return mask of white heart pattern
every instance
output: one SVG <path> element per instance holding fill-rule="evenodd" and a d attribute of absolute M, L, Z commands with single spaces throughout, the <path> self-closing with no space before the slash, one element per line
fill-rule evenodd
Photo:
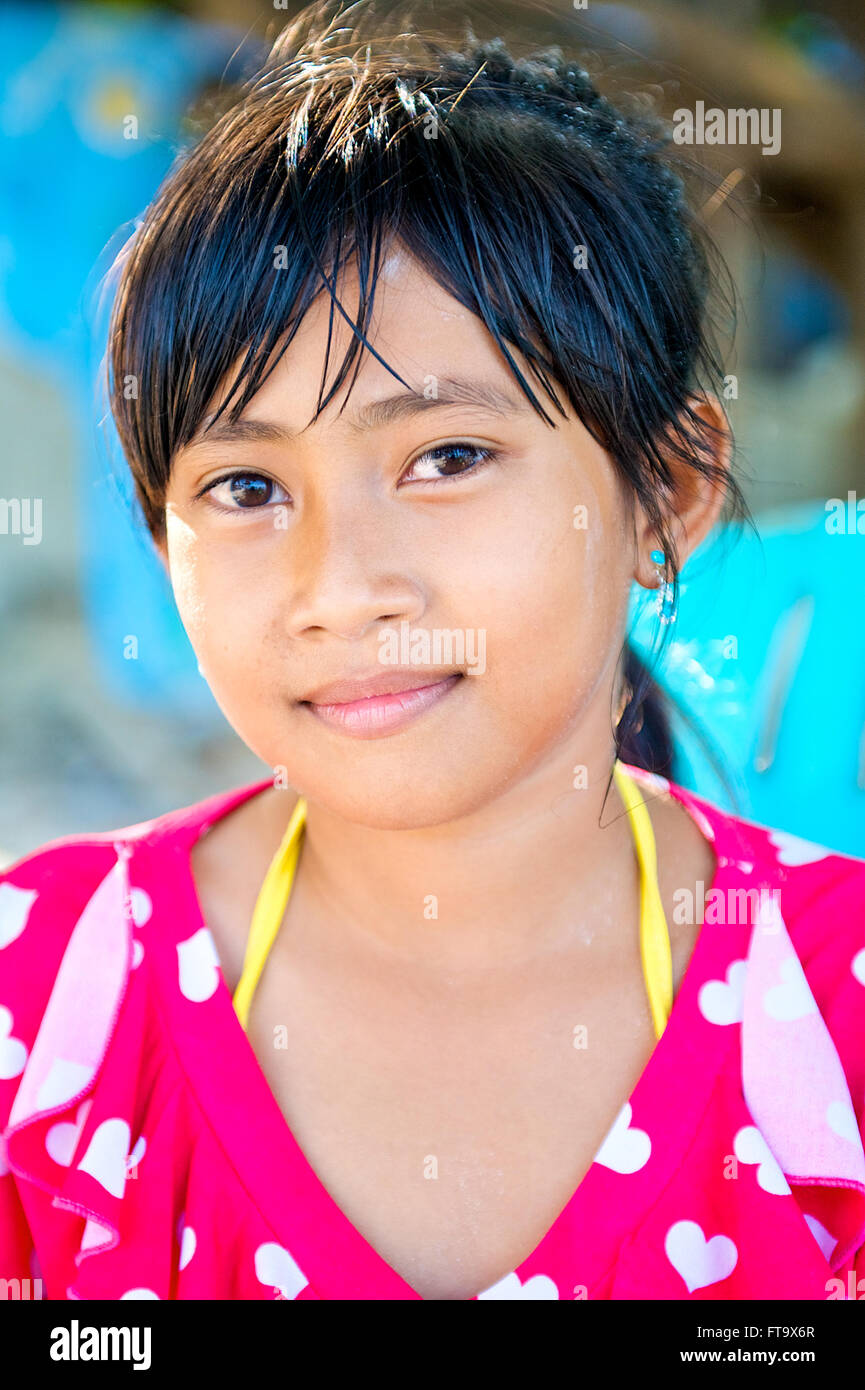
<path fill-rule="evenodd" d="M 862 985 L 865 985 L 865 947 L 853 957 L 851 964 L 851 969 L 854 976 Z"/>
<path fill-rule="evenodd" d="M 858 1143 L 860 1139 L 858 1122 L 855 1112 L 850 1104 L 844 1101 L 833 1101 L 828 1106 L 826 1112 L 826 1120 L 831 1130 L 840 1137 L 854 1144 Z"/>
<path fill-rule="evenodd" d="M 745 982 L 747 970 L 747 962 L 741 958 L 730 963 L 726 972 L 726 983 L 718 980 L 707 981 L 701 986 L 698 996 L 698 1006 L 705 1019 L 711 1023 L 719 1025 L 727 1025 L 742 1021 L 743 1014 Z"/>
<path fill-rule="evenodd" d="M 28 1056 L 28 1050 L 23 1041 L 12 1036 L 13 1018 L 11 1011 L 0 1004 L 0 1080 L 7 1080 L 15 1078 L 23 1072 Z"/>
<path fill-rule="evenodd" d="M 684 1281 L 689 1293 L 712 1285 L 728 1278 L 736 1266 L 738 1253 L 735 1243 L 727 1236 L 719 1234 L 707 1240 L 699 1224 L 689 1220 L 682 1220 L 673 1224 L 667 1232 L 664 1248 L 668 1259 Z"/>
<path fill-rule="evenodd" d="M 60 1106 L 65 1102 L 72 1100 L 83 1091 L 93 1075 L 93 1070 L 81 1064 L 64 1058 L 54 1058 L 37 1094 L 36 1105 L 39 1110 L 50 1110 Z"/>
<path fill-rule="evenodd" d="M 788 866 L 795 866 L 820 861 L 832 852 L 824 846 L 808 841 L 783 830 L 776 829 L 771 831 L 768 837 L 769 841 L 776 849 L 778 862 Z"/>
<path fill-rule="evenodd" d="M 194 1230 L 190 1227 L 183 1226 L 181 1233 L 179 1263 L 178 1267 L 180 1271 L 184 1270 L 188 1265 L 193 1257 L 197 1244 L 197 1238 Z"/>
<path fill-rule="evenodd" d="M 218 972 L 220 962 L 213 937 L 207 927 L 201 927 L 193 936 L 178 944 L 177 949 L 179 969 L 179 986 L 182 994 L 193 1002 L 203 1002 L 212 997 L 217 988 L 219 977 Z"/>
<path fill-rule="evenodd" d="M 779 971 L 783 983 L 768 989 L 763 1000 L 763 1010 L 773 1019 L 784 1022 L 793 1021 L 817 1012 L 817 1006 L 812 994 L 798 956 L 794 953 L 782 960 Z"/>
<path fill-rule="evenodd" d="M 825 1259 L 829 1261 L 837 1244 L 837 1240 L 815 1216 L 805 1213 L 805 1221 L 818 1244 Z"/>
<path fill-rule="evenodd" d="M 542 1300 L 559 1299 L 558 1287 L 548 1275 L 540 1274 L 532 1276 L 522 1284 L 516 1272 L 511 1272 L 496 1283 L 477 1295 L 477 1300 Z"/>
<path fill-rule="evenodd" d="M 274 1242 L 266 1242 L 259 1246 L 255 1252 L 254 1263 L 256 1276 L 262 1284 L 279 1290 L 284 1299 L 293 1300 L 307 1286 L 308 1281 L 299 1268 L 293 1258 L 285 1248 Z"/>
<path fill-rule="evenodd" d="M 37 891 L 21 889 L 9 883 L 2 883 L 0 887 L 0 949 L 9 945 L 20 936 L 26 926 L 32 906 L 38 895 Z"/>
<path fill-rule="evenodd" d="M 742 1163 L 749 1165 L 758 1164 L 756 1176 L 759 1187 L 768 1193 L 776 1195 L 790 1194 L 791 1189 L 777 1161 L 770 1151 L 762 1134 L 756 1126 L 745 1126 L 738 1131 L 734 1138 L 733 1147 L 736 1158 Z"/>
<path fill-rule="evenodd" d="M 152 902 L 149 895 L 145 890 L 135 886 L 130 891 L 131 916 L 136 927 L 142 927 L 148 922 L 152 914 Z"/>
<path fill-rule="evenodd" d="M 140 1287 L 131 1289 L 120 1296 L 121 1301 L 128 1300 L 154 1300 L 159 1301 L 159 1295 L 149 1288 Z"/>
<path fill-rule="evenodd" d="M 112 1118 L 101 1123 L 94 1132 L 84 1156 L 77 1166 L 79 1170 L 88 1173 L 110 1193 L 117 1198 L 122 1198 L 126 1185 L 127 1163 L 131 1137 L 129 1123 L 119 1118 Z"/>
<path fill-rule="evenodd" d="M 147 1148 L 146 1139 L 140 1135 L 134 1147 L 127 1157 L 126 1163 L 127 1173 L 137 1168 L 145 1153 Z"/>
<path fill-rule="evenodd" d="M 110 1230 L 91 1217 L 86 1223 L 80 1246 L 80 1251 L 85 1251 L 95 1246 L 104 1245 L 113 1234 Z"/>
<path fill-rule="evenodd" d="M 632 1110 L 630 1103 L 626 1103 L 623 1107 L 597 1153 L 593 1161 L 621 1174 L 632 1174 L 645 1166 L 651 1154 L 651 1141 L 647 1132 L 637 1128 L 631 1128 Z"/>
<path fill-rule="evenodd" d="M 45 1143 L 48 1154 L 57 1164 L 67 1167 L 71 1164 L 73 1156 L 92 1104 L 92 1099 L 86 1099 L 78 1108 L 74 1122 L 59 1122 L 53 1125 L 46 1134 Z"/>

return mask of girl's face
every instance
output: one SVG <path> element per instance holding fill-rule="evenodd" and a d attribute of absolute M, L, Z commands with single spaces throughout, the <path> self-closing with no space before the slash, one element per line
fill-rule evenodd
<path fill-rule="evenodd" d="M 177 453 L 166 500 L 166 559 L 179 611 L 210 688 L 229 722 L 252 750 L 306 797 L 346 819 L 385 829 L 428 827 L 472 813 L 526 780 L 541 777 L 566 795 L 578 763 L 605 777 L 613 751 L 611 711 L 631 580 L 651 583 L 650 542 L 637 537 L 627 498 L 609 458 L 572 414 L 551 427 L 535 414 L 484 325 L 397 249 L 379 278 L 369 341 L 412 388 L 410 392 L 367 351 L 342 415 L 346 385 L 312 426 L 303 428 L 315 409 L 328 336 L 330 299 L 324 294 L 308 312 L 292 344 L 229 437 L 224 416 L 211 433 Z M 339 708 L 352 694 L 323 687 L 379 676 L 427 693 Z M 329 387 L 349 339 L 348 325 L 335 313 Z M 348 271 L 339 293 L 349 312 L 357 302 L 357 282 Z"/>

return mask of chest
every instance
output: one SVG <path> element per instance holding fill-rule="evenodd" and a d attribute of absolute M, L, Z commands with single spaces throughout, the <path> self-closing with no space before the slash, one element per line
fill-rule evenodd
<path fill-rule="evenodd" d="M 527 1259 L 576 1190 L 613 1121 L 635 1085 L 654 1046 L 638 961 L 625 978 L 594 979 L 589 989 L 575 963 L 542 979 L 503 982 L 485 989 L 460 985 L 434 1002 L 396 979 L 353 980 L 324 972 L 318 983 L 277 952 L 262 976 L 249 1020 L 249 1039 L 283 1115 L 313 1171 L 358 1233 L 425 1299 L 466 1299 L 493 1284 Z"/>

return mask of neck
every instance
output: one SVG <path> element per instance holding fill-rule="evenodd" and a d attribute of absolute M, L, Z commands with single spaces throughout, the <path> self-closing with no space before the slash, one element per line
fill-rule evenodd
<path fill-rule="evenodd" d="M 517 964 L 604 933 L 613 951 L 622 933 L 636 922 L 639 909 L 639 872 L 630 824 L 614 782 L 608 787 L 615 754 L 611 744 L 588 765 L 586 789 L 570 790 L 574 766 L 583 761 L 573 740 L 531 774 L 479 810 L 457 820 L 422 829 L 384 830 L 348 822 L 315 803 L 308 806 L 304 844 L 293 896 L 298 899 L 297 920 L 309 919 L 317 934 L 330 934 L 335 950 L 355 946 L 418 966 L 459 970 Z"/>

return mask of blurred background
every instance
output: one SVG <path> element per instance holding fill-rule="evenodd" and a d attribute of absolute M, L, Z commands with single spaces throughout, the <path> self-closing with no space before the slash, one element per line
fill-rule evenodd
<path fill-rule="evenodd" d="M 108 303 L 104 277 L 174 159 L 200 132 L 209 101 L 255 70 L 274 34 L 301 6 L 229 0 L 183 5 L 41 3 L 0 7 L 0 864 L 67 833 L 120 827 L 268 774 L 227 726 L 200 675 L 142 525 L 137 521 L 98 385 Z M 738 439 L 738 474 L 758 527 L 736 538 L 718 530 L 684 569 L 678 620 L 656 676 L 673 701 L 677 780 L 747 817 L 865 859 L 865 20 L 860 1 L 804 4 L 749 0 L 565 4 L 555 33 L 528 31 L 539 45 L 572 35 L 575 48 L 650 95 L 662 111 L 749 108 L 780 113 L 780 147 L 766 154 L 758 143 L 694 149 L 724 180 L 702 209 L 738 282 L 741 310 L 730 349 L 725 401 Z M 657 628 L 649 597 L 635 589 L 631 640 L 650 654 Z M 417 9 L 439 17 L 433 0 Z"/>

